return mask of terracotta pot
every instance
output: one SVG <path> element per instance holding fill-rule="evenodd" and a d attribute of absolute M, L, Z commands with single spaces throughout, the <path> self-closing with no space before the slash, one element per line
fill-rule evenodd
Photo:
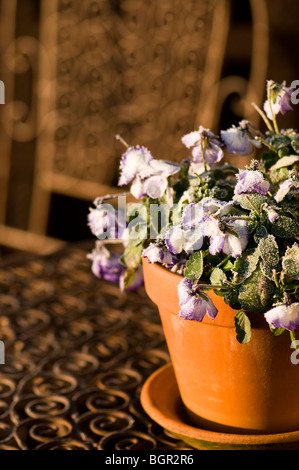
<path fill-rule="evenodd" d="M 189 416 L 195 425 L 214 431 L 241 433 L 272 433 L 299 430 L 299 365 L 292 364 L 291 355 L 294 351 L 291 347 L 289 334 L 285 331 L 280 337 L 274 337 L 262 315 L 257 313 L 250 317 L 252 326 L 252 338 L 248 344 L 242 345 L 237 341 L 234 326 L 235 311 L 225 304 L 222 298 L 209 290 L 209 294 L 218 310 L 218 314 L 214 322 L 206 315 L 202 322 L 183 320 L 178 316 L 179 310 L 177 288 L 182 277 L 172 273 L 158 265 L 149 263 L 144 258 L 143 263 L 145 287 L 150 298 L 158 307 L 165 336 L 181 397 Z"/>

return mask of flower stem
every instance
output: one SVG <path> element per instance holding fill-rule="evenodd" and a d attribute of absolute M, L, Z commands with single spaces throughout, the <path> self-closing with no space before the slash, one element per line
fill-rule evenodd
<path fill-rule="evenodd" d="M 224 218 L 227 220 L 240 220 L 251 221 L 252 219 L 251 217 L 247 216 L 228 216 Z"/>
<path fill-rule="evenodd" d="M 201 134 L 201 147 L 203 162 L 205 172 L 209 171 L 207 170 L 207 166 L 204 153 L 204 148 L 203 137 Z"/>
<path fill-rule="evenodd" d="M 127 148 L 129 148 L 130 147 L 128 143 L 118 134 L 115 135 L 116 140 L 118 140 Z"/>
<path fill-rule="evenodd" d="M 267 127 L 270 132 L 274 132 L 274 130 L 272 126 L 265 113 L 253 102 L 252 101 L 252 105 L 260 115 L 264 121 Z"/>
<path fill-rule="evenodd" d="M 290 331 L 290 333 L 291 343 L 294 348 L 294 349 L 299 350 L 299 345 L 298 345 L 296 340 L 294 331 Z"/>
<path fill-rule="evenodd" d="M 268 85 L 267 94 L 270 111 L 272 116 L 273 125 L 274 125 L 275 132 L 278 136 L 279 132 L 279 131 L 276 119 L 275 114 L 273 111 L 272 105 L 273 91 L 270 85 L 269 87 Z"/>
<path fill-rule="evenodd" d="M 259 211 L 254 204 L 250 199 L 247 194 L 246 196 L 245 194 L 246 198 L 254 210 L 259 216 L 260 214 L 260 212 Z"/>

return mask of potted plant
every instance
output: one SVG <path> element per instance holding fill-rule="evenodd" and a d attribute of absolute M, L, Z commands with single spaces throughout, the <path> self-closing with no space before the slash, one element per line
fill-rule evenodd
<path fill-rule="evenodd" d="M 120 161 L 120 186 L 130 186 L 129 192 L 138 202 L 125 204 L 126 192 L 118 196 L 118 208 L 110 203 L 113 196 L 97 198 L 88 216 L 88 223 L 93 234 L 99 239 L 94 250 L 88 256 L 92 262 L 92 270 L 97 277 L 120 283 L 121 289 L 135 289 L 144 282 L 148 295 L 158 307 L 181 397 L 192 421 L 197 425 L 211 430 L 240 433 L 273 433 L 298 430 L 299 422 L 297 347 L 295 332 L 299 327 L 299 247 L 298 200 L 299 134 L 294 129 L 278 129 L 277 116 L 291 109 L 292 88 L 268 80 L 267 97 L 262 110 L 253 104 L 262 117 L 266 128 L 264 133 L 245 120 L 217 135 L 202 127 L 182 137 L 182 142 L 190 151 L 190 157 L 179 164 L 154 158 L 149 150 L 141 146 L 131 147 L 119 137 L 127 148 Z M 241 156 L 252 156 L 251 163 L 242 170 L 222 161 L 225 152 Z M 110 244 L 120 243 L 121 252 L 108 249 Z"/>

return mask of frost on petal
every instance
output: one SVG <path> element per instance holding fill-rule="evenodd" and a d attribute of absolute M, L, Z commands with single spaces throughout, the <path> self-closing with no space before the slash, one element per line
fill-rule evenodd
<path fill-rule="evenodd" d="M 192 147 L 199 141 L 200 141 L 201 136 L 200 132 L 196 131 L 193 131 L 189 133 L 182 137 L 182 142 L 187 148 L 191 148 Z"/>
<path fill-rule="evenodd" d="M 151 154 L 146 148 L 137 146 L 138 147 L 130 147 L 123 155 L 121 159 L 120 166 L 121 173 L 118 184 L 121 186 L 129 184 L 138 174 L 144 171 L 147 171 L 149 163 L 153 158 Z"/>
<path fill-rule="evenodd" d="M 88 217 L 88 225 L 91 231 L 96 237 L 100 239 L 111 238 L 115 238 L 116 234 L 116 220 L 115 209 L 111 205 L 107 204 L 103 204 L 94 209 L 91 207 Z"/>
<path fill-rule="evenodd" d="M 160 246 L 154 243 L 151 243 L 148 247 L 143 250 L 142 256 L 147 259 L 151 263 L 159 263 L 164 265 L 168 267 L 170 267 L 174 266 L 177 262 L 178 261 L 176 256 L 172 255 L 164 246 Z"/>
<path fill-rule="evenodd" d="M 153 199 L 157 199 L 162 197 L 166 190 L 168 185 L 167 180 L 165 177 L 157 175 L 158 176 L 152 176 L 146 179 L 144 183 L 144 189 L 146 194 Z"/>
<path fill-rule="evenodd" d="M 175 254 L 180 254 L 183 250 L 185 240 L 184 233 L 183 229 L 179 226 L 172 226 L 167 232 L 165 235 L 165 242 L 168 249 L 172 254 L 177 255 Z"/>
<path fill-rule="evenodd" d="M 162 248 L 153 243 L 151 243 L 148 247 L 143 250 L 142 256 L 146 258 L 147 258 L 150 263 L 162 263 L 164 258 L 164 253 Z"/>
<path fill-rule="evenodd" d="M 203 229 L 203 233 L 204 235 L 209 237 L 210 239 L 209 250 L 210 254 L 214 255 L 222 250 L 223 246 L 224 246 L 225 234 L 220 230 L 218 221 L 212 217 L 206 217 L 204 220 L 202 228 Z"/>
<path fill-rule="evenodd" d="M 184 278 L 180 283 L 178 287 L 179 302 L 180 308 L 179 317 L 188 320 L 202 321 L 206 313 L 210 318 L 214 319 L 218 312 L 212 301 L 208 295 L 198 289 L 194 291 L 191 279 Z"/>
<path fill-rule="evenodd" d="M 239 257 L 245 249 L 248 243 L 249 236 L 247 228 L 247 224 L 246 221 L 233 221 L 230 225 L 226 231 L 224 243 L 222 250 L 225 254 L 229 255 L 235 258 Z"/>
<path fill-rule="evenodd" d="M 187 278 L 183 278 L 181 282 L 179 283 L 178 288 L 179 305 L 181 306 L 188 302 L 190 296 L 190 292 L 192 292 L 192 282 L 191 280 Z"/>
<path fill-rule="evenodd" d="M 281 183 L 279 188 L 274 198 L 277 202 L 281 202 L 284 198 L 290 191 L 299 192 L 299 182 L 290 178 Z"/>
<path fill-rule="evenodd" d="M 190 296 L 189 300 L 183 305 L 182 305 L 179 313 L 179 317 L 184 318 L 182 319 L 189 320 L 202 321 L 206 313 L 206 306 L 204 302 L 203 302 L 201 298 L 194 295 L 195 296 Z"/>
<path fill-rule="evenodd" d="M 191 229 L 193 228 L 201 222 L 203 218 L 204 213 L 203 209 L 199 204 L 191 203 L 185 206 L 183 210 L 182 219 L 183 224 L 186 228 Z"/>
<path fill-rule="evenodd" d="M 184 251 L 189 254 L 190 254 L 195 251 L 201 249 L 203 244 L 204 238 L 201 228 L 202 227 L 198 227 L 198 228 L 191 230 L 189 230 L 185 231 L 185 235 L 184 236 L 185 240 L 184 247 Z"/>
<path fill-rule="evenodd" d="M 234 191 L 237 196 L 243 193 L 259 193 L 265 195 L 271 188 L 270 183 L 266 180 L 265 180 L 263 175 L 260 171 L 256 170 L 240 170 L 238 176 L 237 174 L 238 181 L 235 187 Z"/>
<path fill-rule="evenodd" d="M 278 328 L 285 329 L 290 331 L 295 330 L 299 328 L 299 303 L 298 302 L 288 305 L 279 305 L 273 308 L 264 314 L 266 320 L 272 328 Z"/>
<path fill-rule="evenodd" d="M 213 143 L 209 146 L 206 146 L 204 149 L 204 154 L 206 162 L 209 165 L 211 165 L 220 161 L 223 157 L 223 151 L 219 145 Z"/>
<path fill-rule="evenodd" d="M 133 196 L 137 199 L 141 199 L 146 196 L 146 192 L 145 190 L 143 181 L 137 176 L 134 180 L 131 186 L 130 191 Z"/>
<path fill-rule="evenodd" d="M 251 140 L 244 129 L 240 129 L 233 127 L 225 131 L 221 131 L 221 136 L 226 145 L 228 152 L 232 154 L 236 154 L 242 156 L 246 156 L 251 154 L 254 150 L 254 146 Z"/>
<path fill-rule="evenodd" d="M 92 251 L 92 253 L 87 256 L 92 262 L 92 270 L 93 274 L 97 277 L 114 283 L 119 282 L 120 278 L 123 273 L 125 268 L 120 259 L 120 255 L 113 253 L 109 252 L 104 246 L 102 246 Z"/>
<path fill-rule="evenodd" d="M 164 160 L 160 160 L 152 159 L 154 160 L 150 161 L 149 166 L 152 170 L 152 175 L 160 175 L 166 177 L 170 176 L 180 171 L 180 165 L 170 162 Z"/>

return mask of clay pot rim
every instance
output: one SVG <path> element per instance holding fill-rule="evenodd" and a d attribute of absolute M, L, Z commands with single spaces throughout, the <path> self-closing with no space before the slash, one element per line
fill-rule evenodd
<path fill-rule="evenodd" d="M 250 318 L 251 324 L 252 329 L 260 328 L 265 329 L 269 329 L 269 326 L 266 321 L 264 317 L 264 313 L 256 312 L 250 312 L 246 311 L 246 315 Z M 143 265 L 147 262 L 152 268 L 157 270 L 161 272 L 164 276 L 166 275 L 176 280 L 176 283 L 180 278 L 181 280 L 185 277 L 183 275 L 175 273 L 158 263 L 151 263 L 144 257 L 142 257 L 142 261 Z M 217 295 L 213 289 L 208 289 L 212 298 L 214 301 L 216 296 L 220 302 L 220 298 L 224 302 L 223 298 Z M 203 319 L 202 323 L 209 324 L 207 325 L 213 326 L 214 322 L 208 318 L 209 319 Z M 226 308 L 230 308 L 231 312 L 235 312 L 238 310 L 233 308 L 226 304 Z M 234 328 L 234 326 L 222 325 L 224 327 Z M 188 320 L 188 322 L 194 322 L 194 320 Z"/>

